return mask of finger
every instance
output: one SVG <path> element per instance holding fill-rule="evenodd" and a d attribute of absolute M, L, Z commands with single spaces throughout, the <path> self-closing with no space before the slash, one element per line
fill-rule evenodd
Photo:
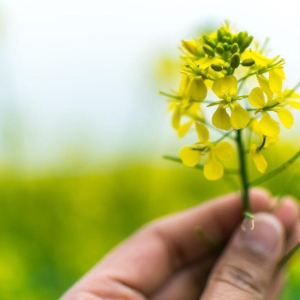
<path fill-rule="evenodd" d="M 279 299 L 284 285 L 284 283 L 286 280 L 286 274 L 283 269 L 278 272 L 276 272 L 269 289 L 267 300 L 274 300 Z M 296 222 L 293 227 L 288 234 L 288 236 L 286 244 L 285 253 L 289 252 L 299 241 L 300 237 L 300 223 Z"/>
<path fill-rule="evenodd" d="M 214 299 L 236 299 L 243 300 L 266 299 L 276 266 L 283 253 L 285 241 L 285 231 L 280 221 L 275 217 L 269 214 L 264 213 L 260 213 L 255 216 L 255 230 L 242 231 L 238 228 L 227 248 L 213 271 L 203 296 L 201 299 L 205 300 Z"/>
<path fill-rule="evenodd" d="M 285 282 L 285 276 L 284 272 L 280 271 L 272 280 L 269 291 L 268 292 L 267 300 L 275 300 L 279 299 L 281 293 Z"/>
<path fill-rule="evenodd" d="M 202 258 L 198 261 L 184 267 L 175 272 L 172 276 L 163 286 L 156 294 L 149 298 L 152 300 L 166 300 L 164 299 L 181 300 L 183 299 L 188 300 L 197 300 L 203 291 L 205 287 L 206 282 L 210 272 L 218 258 L 220 254 L 212 253 Z"/>
<path fill-rule="evenodd" d="M 292 197 L 288 196 L 284 198 L 281 206 L 274 212 L 275 216 L 279 219 L 284 226 L 287 232 L 287 233 L 291 231 L 297 221 L 299 213 L 298 210 L 298 206 L 296 202 Z"/>
<path fill-rule="evenodd" d="M 71 290 L 69 294 L 78 291 L 87 290 L 92 293 L 106 297 L 105 293 L 109 293 L 109 289 L 103 289 L 103 285 L 94 283 L 105 281 L 108 286 L 107 281 L 117 282 L 124 286 L 148 296 L 152 294 L 165 283 L 175 270 L 182 267 L 187 264 L 198 259 L 210 250 L 206 243 L 198 237 L 195 228 L 200 226 L 204 231 L 208 237 L 217 242 L 221 243 L 227 240 L 241 220 L 242 216 L 242 208 L 240 196 L 236 193 L 218 199 L 156 222 L 148 226 L 134 235 L 109 255 L 77 284 Z M 266 211 L 270 209 L 272 205 L 270 198 L 267 193 L 261 190 L 253 190 L 250 195 L 251 202 L 253 211 Z"/>

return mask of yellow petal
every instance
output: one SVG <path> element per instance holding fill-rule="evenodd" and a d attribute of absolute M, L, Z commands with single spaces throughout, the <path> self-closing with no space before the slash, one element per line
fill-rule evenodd
<path fill-rule="evenodd" d="M 266 139 L 264 147 L 265 148 L 269 147 L 269 146 L 278 142 L 279 138 L 278 136 L 274 137 L 266 137 Z"/>
<path fill-rule="evenodd" d="M 274 94 L 272 90 L 271 91 L 270 86 L 268 81 L 265 77 L 261 76 L 257 76 L 258 81 L 260 86 L 263 91 L 267 96 L 268 100 L 271 100 L 273 98 L 273 94 Z"/>
<path fill-rule="evenodd" d="M 222 60 L 216 56 L 212 57 L 204 57 L 198 60 L 197 61 L 196 63 L 199 67 L 199 69 L 203 70 L 211 66 L 211 64 L 213 64 L 217 63 Z"/>
<path fill-rule="evenodd" d="M 253 88 L 248 97 L 248 98 L 250 105 L 254 107 L 255 108 L 263 108 L 265 105 L 265 100 L 263 92 L 261 88 L 257 87 L 255 88 Z"/>
<path fill-rule="evenodd" d="M 295 101 L 287 101 L 288 104 L 293 108 L 300 110 L 300 103 Z"/>
<path fill-rule="evenodd" d="M 216 180 L 220 179 L 223 175 L 223 166 L 217 161 L 212 153 L 209 153 L 209 154 L 205 163 L 204 168 L 204 176 L 209 180 Z"/>
<path fill-rule="evenodd" d="M 179 126 L 179 129 L 178 127 L 177 132 L 179 137 L 183 137 L 188 131 L 192 125 L 193 123 L 193 121 L 188 121 L 190 122 L 187 122 Z"/>
<path fill-rule="evenodd" d="M 282 124 L 287 128 L 291 128 L 294 122 L 294 118 L 291 112 L 285 108 L 281 107 L 280 107 L 278 108 L 277 108 L 276 112 Z"/>
<path fill-rule="evenodd" d="M 228 161 L 232 159 L 234 150 L 232 145 L 230 143 L 226 142 L 220 142 L 214 147 L 213 147 L 211 151 L 215 154 L 215 156 L 221 160 L 226 161 Z"/>
<path fill-rule="evenodd" d="M 250 156 L 254 162 L 254 163 L 256 167 L 259 172 L 264 173 L 268 165 L 268 164 L 263 155 L 258 151 L 257 150 L 257 144 L 256 146 L 255 144 L 251 146 L 250 152 Z"/>
<path fill-rule="evenodd" d="M 269 59 L 262 55 L 261 53 L 250 50 L 246 50 L 242 55 L 241 59 L 244 60 L 248 58 L 252 58 L 255 62 L 255 66 L 266 66 L 270 64 L 274 59 Z"/>
<path fill-rule="evenodd" d="M 271 118 L 271 117 L 268 113 L 264 112 L 263 111 L 261 120 L 259 122 L 259 126 L 260 130 L 263 135 L 268 136 L 274 137 L 279 135 L 280 129 L 280 128 L 277 122 Z"/>
<path fill-rule="evenodd" d="M 238 84 L 237 79 L 232 75 L 228 75 L 230 76 L 223 77 L 217 80 L 213 83 L 212 89 L 215 94 L 220 98 L 223 99 L 227 99 L 227 97 L 232 97 L 236 96 L 237 92 L 237 88 Z"/>
<path fill-rule="evenodd" d="M 190 97 L 195 100 L 198 101 L 202 101 L 206 98 L 207 94 L 207 88 L 202 78 L 200 77 L 195 77 L 192 81 L 190 87 Z"/>
<path fill-rule="evenodd" d="M 233 128 L 237 130 L 246 127 L 250 120 L 250 116 L 248 112 L 239 104 L 238 103 L 234 103 L 231 107 L 231 124 Z"/>
<path fill-rule="evenodd" d="M 181 112 L 181 110 L 179 106 L 178 106 L 176 107 L 175 107 L 172 117 L 172 127 L 177 130 L 180 126 Z"/>
<path fill-rule="evenodd" d="M 199 163 L 201 156 L 201 151 L 193 150 L 192 151 L 192 146 L 185 146 L 180 150 L 179 155 L 184 165 L 185 165 L 189 167 L 193 167 Z"/>
<path fill-rule="evenodd" d="M 269 81 L 270 89 L 275 93 L 281 92 L 282 88 L 282 82 L 285 77 L 284 73 L 282 68 L 278 68 L 274 69 L 271 69 L 269 72 Z"/>
<path fill-rule="evenodd" d="M 205 144 L 208 141 L 209 137 L 209 132 L 206 126 L 198 122 L 195 123 L 196 127 L 196 131 L 199 139 L 199 141 L 201 144 Z"/>
<path fill-rule="evenodd" d="M 183 75 L 180 85 L 179 91 L 178 94 L 180 96 L 184 99 L 187 98 L 189 98 L 188 92 L 189 92 L 190 85 L 191 81 L 189 76 L 187 75 Z"/>
<path fill-rule="evenodd" d="M 219 105 L 219 106 L 215 112 L 212 117 L 212 122 L 215 127 L 225 130 L 229 130 L 232 127 L 230 122 L 230 118 L 226 110 L 223 106 Z"/>
<path fill-rule="evenodd" d="M 258 135 L 261 135 L 261 132 L 259 126 L 259 121 L 258 123 L 257 119 L 252 119 L 251 124 L 251 130 Z"/>

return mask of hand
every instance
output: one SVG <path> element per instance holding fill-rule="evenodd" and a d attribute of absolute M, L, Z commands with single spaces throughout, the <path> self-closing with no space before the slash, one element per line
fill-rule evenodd
<path fill-rule="evenodd" d="M 277 299 L 283 280 L 281 272 L 276 272 L 276 265 L 284 253 L 296 244 L 300 236 L 300 227 L 297 220 L 298 214 L 297 207 L 293 200 L 286 198 L 280 208 L 269 214 L 275 204 L 265 191 L 253 190 L 250 194 L 252 209 L 255 213 L 255 230 L 241 231 L 242 209 L 240 196 L 233 194 L 206 203 L 181 213 L 157 221 L 143 228 L 115 249 L 68 291 L 60 300 L 115 300 L 119 299 L 144 300 L 148 299 L 157 300 L 236 299 L 240 300 L 265 299 Z M 223 251 L 214 251 L 196 232 L 196 228 L 201 228 L 210 239 L 220 244 L 227 244 Z"/>

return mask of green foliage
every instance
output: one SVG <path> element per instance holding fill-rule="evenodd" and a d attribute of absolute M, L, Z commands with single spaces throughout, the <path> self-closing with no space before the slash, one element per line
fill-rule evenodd
<path fill-rule="evenodd" d="M 216 191 L 216 183 L 205 181 L 201 170 L 192 170 L 169 161 L 162 161 L 161 166 L 137 165 L 117 168 L 106 174 L 91 174 L 71 177 L 67 176 L 56 177 L 50 175 L 44 178 L 26 179 L 11 175 L 1 179 L 0 188 L 0 205 L 1 209 L 0 226 L 1 243 L 0 248 L 0 299 L 22 299 L 39 300 L 56 299 L 72 284 L 118 243 L 144 224 L 161 216 L 185 209 L 208 199 L 233 190 L 231 185 L 233 176 L 220 180 Z M 292 176 L 294 169 L 285 171 L 265 184 L 277 195 L 282 187 L 281 182 Z M 284 299 L 295 299 L 290 295 L 297 291 L 297 273 L 300 269 L 300 262 L 294 258 L 291 273 L 291 282 Z M 300 196 L 300 187 L 295 185 L 287 186 L 285 193 Z M 294 154 L 291 150 L 286 153 L 287 158 Z M 272 165 L 276 167 L 276 157 Z"/>

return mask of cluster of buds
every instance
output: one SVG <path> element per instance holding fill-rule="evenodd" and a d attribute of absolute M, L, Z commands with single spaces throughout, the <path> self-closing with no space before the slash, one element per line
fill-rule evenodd
<path fill-rule="evenodd" d="M 293 116 L 290 110 L 294 108 L 300 110 L 299 96 L 296 92 L 297 87 L 290 89 L 284 88 L 284 60 L 279 56 L 270 58 L 265 55 L 265 47 L 260 47 L 247 32 L 236 32 L 231 29 L 227 22 L 216 31 L 191 40 L 183 40 L 181 44 L 183 55 L 184 65 L 182 69 L 182 79 L 178 91 L 172 94 L 160 93 L 167 96 L 170 103 L 169 110 L 173 112 L 172 117 L 172 125 L 181 138 L 190 130 L 195 129 L 199 140 L 193 145 L 186 146 L 181 149 L 179 155 L 182 161 L 187 166 L 194 168 L 205 155 L 204 174 L 207 179 L 213 180 L 220 179 L 224 172 L 221 162 L 231 160 L 234 156 L 234 148 L 230 141 L 238 141 L 242 154 L 249 154 L 259 172 L 264 173 L 268 165 L 262 151 L 279 140 L 280 128 L 280 123 L 287 128 L 291 128 L 294 122 Z M 246 150 L 246 143 L 240 144 L 241 132 L 245 128 L 251 138 L 250 147 Z M 210 130 L 215 130 L 222 135 L 215 141 L 209 140 Z M 211 119 L 206 118 L 206 115 L 212 115 Z M 211 109 L 211 113 L 206 113 Z"/>

